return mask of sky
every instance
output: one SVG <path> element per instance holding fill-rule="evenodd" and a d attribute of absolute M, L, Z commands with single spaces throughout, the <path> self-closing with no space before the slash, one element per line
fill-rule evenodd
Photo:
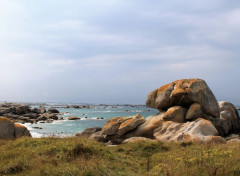
<path fill-rule="evenodd" d="M 74 0 L 43 0 L 39 1 L 27 0 L 0 0 L 0 101 L 44 102 L 89 103 L 117 103 L 144 104 L 147 96 L 151 91 L 177 79 L 190 78 L 200 78 L 206 81 L 218 100 L 224 100 L 240 105 L 240 0 L 234 0 L 134 0 L 88 0 L 84 1 Z"/>

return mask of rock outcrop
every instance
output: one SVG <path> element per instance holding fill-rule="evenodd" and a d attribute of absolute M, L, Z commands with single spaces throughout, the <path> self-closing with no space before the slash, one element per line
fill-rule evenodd
<path fill-rule="evenodd" d="M 59 115 L 59 111 L 54 108 L 49 108 L 48 113 L 46 110 L 43 106 L 41 106 L 38 108 L 31 108 L 27 105 L 16 104 L 10 103 L 3 103 L 5 104 L 0 104 L 0 116 L 3 116 L 8 118 L 14 121 L 14 122 L 23 123 L 35 123 L 39 121 L 46 121 L 57 120 L 59 119 L 57 115 Z"/>
<path fill-rule="evenodd" d="M 154 137 L 158 140 L 162 141 L 179 142 L 181 141 L 186 142 L 194 142 L 209 141 L 211 136 L 215 136 L 219 135 L 217 130 L 211 122 L 207 120 L 200 118 L 192 122 L 182 123 L 178 123 L 170 121 L 164 122 L 157 128 L 154 131 Z"/>
<path fill-rule="evenodd" d="M 139 125 L 145 122 L 145 119 L 139 114 L 134 115 L 136 116 L 124 117 L 116 117 L 108 120 L 106 125 L 103 127 L 102 132 L 103 135 L 111 136 L 112 135 L 117 135 L 122 136 L 128 132 L 133 130 Z"/>
<path fill-rule="evenodd" d="M 0 117 L 0 139 L 14 139 L 25 136 L 31 137 L 31 135 L 27 128 L 19 124 L 15 124 L 9 119 L 5 117 Z"/>
<path fill-rule="evenodd" d="M 124 142 L 131 142 L 141 140 L 150 140 L 155 139 L 160 141 L 177 142 L 226 143 L 226 141 L 223 137 L 228 136 L 233 133 L 240 133 L 240 120 L 238 112 L 232 103 L 224 102 L 220 102 L 218 103 L 214 95 L 204 80 L 198 79 L 184 79 L 182 80 L 178 80 L 163 86 L 151 92 L 148 96 L 146 102 L 147 107 L 155 108 L 159 110 L 158 114 L 150 116 L 145 119 L 140 115 L 128 117 L 117 117 L 109 119 L 101 131 L 91 134 L 90 138 L 98 141 L 107 142 L 111 144 L 118 144 Z"/>
<path fill-rule="evenodd" d="M 56 108 L 50 107 L 52 108 L 49 108 L 47 112 L 50 113 L 59 113 L 59 112 Z"/>
<path fill-rule="evenodd" d="M 201 105 L 203 113 L 211 116 L 215 118 L 218 118 L 220 114 L 218 103 L 214 95 L 204 80 L 198 79 L 181 79 L 183 80 L 178 80 L 171 83 L 163 86 L 158 89 L 155 90 L 150 93 L 147 98 L 146 105 L 148 107 L 155 108 L 161 110 L 166 110 L 171 107 L 176 106 L 181 106 L 188 109 L 192 104 L 197 103 Z"/>
<path fill-rule="evenodd" d="M 87 137 L 87 138 L 91 136 L 93 134 L 102 130 L 102 128 L 98 127 L 91 127 L 93 128 L 88 128 L 83 131 L 82 133 L 74 135 L 76 136 L 83 137 Z"/>
<path fill-rule="evenodd" d="M 239 133 L 240 131 L 240 123 L 239 114 L 237 110 L 233 104 L 228 102 L 222 101 L 219 102 L 220 112 L 220 118 L 218 119 L 214 119 L 213 122 L 215 126 L 218 130 L 219 131 L 219 135 L 224 136 L 226 136 L 233 133 Z"/>

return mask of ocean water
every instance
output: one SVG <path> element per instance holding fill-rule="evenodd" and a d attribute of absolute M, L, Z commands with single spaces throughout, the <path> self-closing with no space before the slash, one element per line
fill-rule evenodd
<path fill-rule="evenodd" d="M 94 109 L 76 109 L 56 108 L 64 115 L 60 115 L 64 120 L 53 121 L 52 123 L 42 123 L 32 124 L 28 123 L 24 124 L 30 131 L 33 137 L 39 137 L 56 136 L 61 137 L 72 136 L 76 134 L 76 133 L 80 133 L 87 128 L 94 127 L 103 127 L 106 123 L 108 119 L 118 116 L 132 116 L 138 114 L 140 114 L 146 118 L 151 115 L 157 114 L 158 110 L 141 106 L 132 107 L 126 106 L 111 106 L 107 107 L 101 106 L 95 106 Z M 76 116 L 81 118 L 81 120 L 67 120 L 67 116 Z M 36 129 L 36 127 L 43 128 L 41 129 Z M 105 119 L 97 119 L 102 117 Z"/>

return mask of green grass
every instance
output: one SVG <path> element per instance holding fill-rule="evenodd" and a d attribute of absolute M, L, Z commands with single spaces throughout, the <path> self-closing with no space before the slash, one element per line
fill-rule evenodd
<path fill-rule="evenodd" d="M 187 175 L 191 176 L 198 175 L 208 175 L 212 176 L 217 175 L 221 176 L 240 175 L 240 144 L 212 144 L 205 145 L 201 144 L 181 143 L 144 142 L 138 142 L 129 144 L 125 144 L 113 147 L 105 146 L 104 144 L 82 138 L 43 138 L 39 139 L 27 138 L 22 138 L 12 141 L 0 140 L 0 175 L 41 176 L 113 176 L 117 175 L 126 176 L 175 176 L 182 176 Z"/>

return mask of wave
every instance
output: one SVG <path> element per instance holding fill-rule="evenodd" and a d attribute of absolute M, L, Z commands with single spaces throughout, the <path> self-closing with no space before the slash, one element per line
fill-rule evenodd
<path fill-rule="evenodd" d="M 36 132 L 30 131 L 31 134 L 33 138 L 40 138 L 44 137 L 44 135 Z"/>

